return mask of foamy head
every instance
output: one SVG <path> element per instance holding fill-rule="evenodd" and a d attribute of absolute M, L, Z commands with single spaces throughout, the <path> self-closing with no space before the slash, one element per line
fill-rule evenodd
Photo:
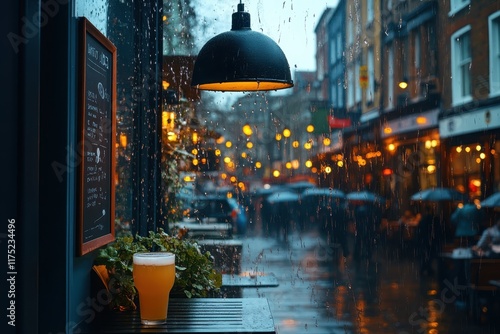
<path fill-rule="evenodd" d="M 141 265 L 157 266 L 161 266 L 175 264 L 175 254 L 167 252 L 147 252 L 145 253 L 137 253 L 133 255 L 133 260 L 134 264 Z"/>

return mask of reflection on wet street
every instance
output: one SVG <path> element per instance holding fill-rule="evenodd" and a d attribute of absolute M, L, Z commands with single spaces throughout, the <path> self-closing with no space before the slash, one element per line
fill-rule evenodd
<path fill-rule="evenodd" d="M 452 333 L 500 333 L 499 324 L 484 323 L 480 325 L 471 320 L 460 301 L 462 287 L 448 280 L 438 281 L 438 275 L 421 275 L 418 261 L 408 258 L 397 258 L 391 249 L 384 247 L 377 247 L 370 262 L 354 263 L 350 258 L 344 259 L 335 248 L 325 242 L 324 237 L 316 231 L 312 230 L 300 234 L 296 232 L 289 235 L 288 242 L 278 241 L 273 238 L 257 236 L 249 236 L 243 239 L 242 270 L 255 272 L 274 273 L 279 281 L 279 286 L 270 288 L 248 288 L 243 290 L 243 297 L 264 297 L 268 298 L 278 334 L 297 333 Z M 351 250 L 353 242 L 349 239 Z"/>

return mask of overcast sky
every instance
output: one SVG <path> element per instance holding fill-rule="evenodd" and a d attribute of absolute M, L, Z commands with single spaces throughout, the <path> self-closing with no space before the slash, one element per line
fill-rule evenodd
<path fill-rule="evenodd" d="M 250 13 L 252 30 L 261 32 L 274 40 L 283 50 L 288 60 L 291 70 L 316 70 L 315 60 L 316 43 L 314 30 L 322 14 L 327 7 L 335 7 L 338 1 L 334 0 L 243 0 L 245 11 Z M 211 37 L 231 29 L 231 14 L 237 11 L 238 0 L 201 0 L 197 10 L 200 19 L 204 20 L 209 28 L 207 35 L 203 36 L 196 42 L 200 47 Z"/>

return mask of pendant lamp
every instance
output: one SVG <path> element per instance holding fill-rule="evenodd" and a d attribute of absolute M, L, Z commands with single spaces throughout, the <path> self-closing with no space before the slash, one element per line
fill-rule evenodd
<path fill-rule="evenodd" d="M 293 86 L 288 62 L 282 50 L 272 39 L 261 33 L 252 31 L 250 27 L 250 14 L 244 11 L 244 6 L 240 1 L 237 12 L 232 14 L 232 27 L 230 31 L 219 34 L 208 41 L 200 51 L 194 65 L 191 85 L 201 90 L 222 91 L 265 91 L 289 88 Z"/>

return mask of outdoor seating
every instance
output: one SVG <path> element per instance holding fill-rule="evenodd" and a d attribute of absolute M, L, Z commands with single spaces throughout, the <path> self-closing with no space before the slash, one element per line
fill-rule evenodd
<path fill-rule="evenodd" d="M 492 309 L 495 296 L 498 292 L 496 287 L 489 282 L 500 277 L 500 259 L 491 259 L 475 258 L 470 260 L 470 275 L 468 284 L 469 300 L 469 306 L 471 314 L 474 320 L 481 321 L 484 315 L 488 320 L 494 315 L 488 310 Z"/>
<path fill-rule="evenodd" d="M 141 326 L 139 311 L 109 312 L 101 312 L 91 322 L 82 324 L 78 329 L 77 333 L 208 333 L 254 333 L 271 334 L 275 333 L 274 321 L 266 298 L 196 298 L 186 299 L 170 299 L 167 323 L 153 326 Z"/>
<path fill-rule="evenodd" d="M 239 275 L 232 275 L 226 274 L 222 275 L 222 284 L 220 293 L 222 297 L 227 298 L 238 298 L 242 297 L 242 289 L 247 288 L 264 288 L 275 287 L 279 286 L 278 278 L 272 273 L 262 273 L 243 273 Z"/>

